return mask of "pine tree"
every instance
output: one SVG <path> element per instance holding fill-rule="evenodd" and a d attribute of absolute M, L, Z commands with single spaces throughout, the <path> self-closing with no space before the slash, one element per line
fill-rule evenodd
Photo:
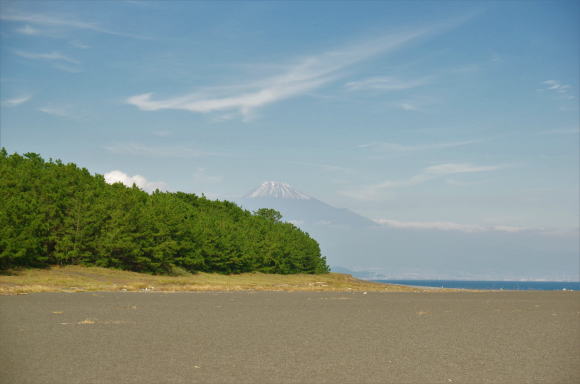
<path fill-rule="evenodd" d="M 261 209 L 252 214 L 229 201 L 215 201 L 182 192 L 172 193 L 156 191 L 150 195 L 135 186 L 127 187 L 119 183 L 108 185 L 101 175 L 91 175 L 88 170 L 58 161 L 44 161 L 38 154 L 10 155 L 2 148 L 0 155 L 0 269 L 73 264 L 93 265 L 159 274 L 170 273 L 177 267 L 192 272 L 197 271 L 231 273 L 258 271 L 268 273 L 328 273 L 328 267 L 317 242 L 294 225 L 282 221 L 282 214 L 272 209 Z"/>

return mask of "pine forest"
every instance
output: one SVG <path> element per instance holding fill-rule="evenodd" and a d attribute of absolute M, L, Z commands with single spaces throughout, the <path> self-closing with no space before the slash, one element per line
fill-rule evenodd
<path fill-rule="evenodd" d="M 156 191 L 150 194 L 134 186 L 128 187 L 120 183 L 107 184 L 103 176 L 93 175 L 86 169 L 59 161 L 45 161 L 39 154 L 10 155 L 3 148 L 0 152 L 0 269 L 77 264 L 121 269 L 156 274 L 175 274 L 181 271 L 230 273 L 257 272 L 282 274 L 303 273 L 327 273 L 329 268 L 316 240 L 291 223 L 283 222 L 279 213 L 271 209 L 261 209 L 252 213 L 228 201 L 211 200 L 189 193 Z"/>

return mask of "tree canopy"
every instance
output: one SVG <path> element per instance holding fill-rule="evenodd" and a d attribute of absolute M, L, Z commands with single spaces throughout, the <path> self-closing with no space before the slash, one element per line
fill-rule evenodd
<path fill-rule="evenodd" d="M 45 161 L 38 154 L 10 155 L 3 148 L 0 152 L 0 269 L 19 267 L 42 267 L 52 265 L 83 264 L 159 274 L 172 273 L 177 267 L 192 272 L 197 271 L 227 273 L 257 272 L 286 274 L 295 273 L 326 273 L 329 269 L 317 242 L 293 224 L 283 222 L 280 212 L 270 209 L 260 209 L 254 214 L 228 201 L 215 201 L 189 193 L 156 191 L 149 194 L 135 186 L 127 187 L 119 183 L 107 184 L 101 175 L 93 175 L 86 169 L 56 161 Z"/>
<path fill-rule="evenodd" d="M 274 209 L 268 208 L 261 208 L 255 211 L 255 215 L 260 216 L 269 220 L 273 222 L 280 222 L 282 219 L 282 214 L 278 211 Z"/>

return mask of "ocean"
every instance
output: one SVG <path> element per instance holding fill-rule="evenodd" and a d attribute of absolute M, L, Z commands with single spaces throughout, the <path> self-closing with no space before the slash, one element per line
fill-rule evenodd
<path fill-rule="evenodd" d="M 378 282 L 402 285 L 426 287 L 449 288 L 469 289 L 480 290 L 569 290 L 580 291 L 580 282 L 539 281 L 484 281 L 462 280 L 372 280 Z"/>

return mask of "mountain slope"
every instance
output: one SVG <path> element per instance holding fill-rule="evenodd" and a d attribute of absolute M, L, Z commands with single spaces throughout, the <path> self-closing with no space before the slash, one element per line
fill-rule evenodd
<path fill-rule="evenodd" d="M 286 199 L 309 200 L 313 198 L 303 193 L 296 190 L 288 184 L 279 182 L 271 181 L 267 181 L 262 184 L 256 189 L 245 196 L 247 198 L 267 198 Z"/>
<path fill-rule="evenodd" d="M 279 182 L 267 181 L 254 190 L 245 195 L 239 202 L 242 207 L 252 211 L 261 208 L 272 208 L 281 212 L 285 221 L 289 221 L 304 227 L 308 230 L 312 226 L 327 226 L 347 228 L 364 228 L 378 226 L 373 221 L 357 214 L 347 209 L 336 208 L 295 189 L 288 184 Z"/>

